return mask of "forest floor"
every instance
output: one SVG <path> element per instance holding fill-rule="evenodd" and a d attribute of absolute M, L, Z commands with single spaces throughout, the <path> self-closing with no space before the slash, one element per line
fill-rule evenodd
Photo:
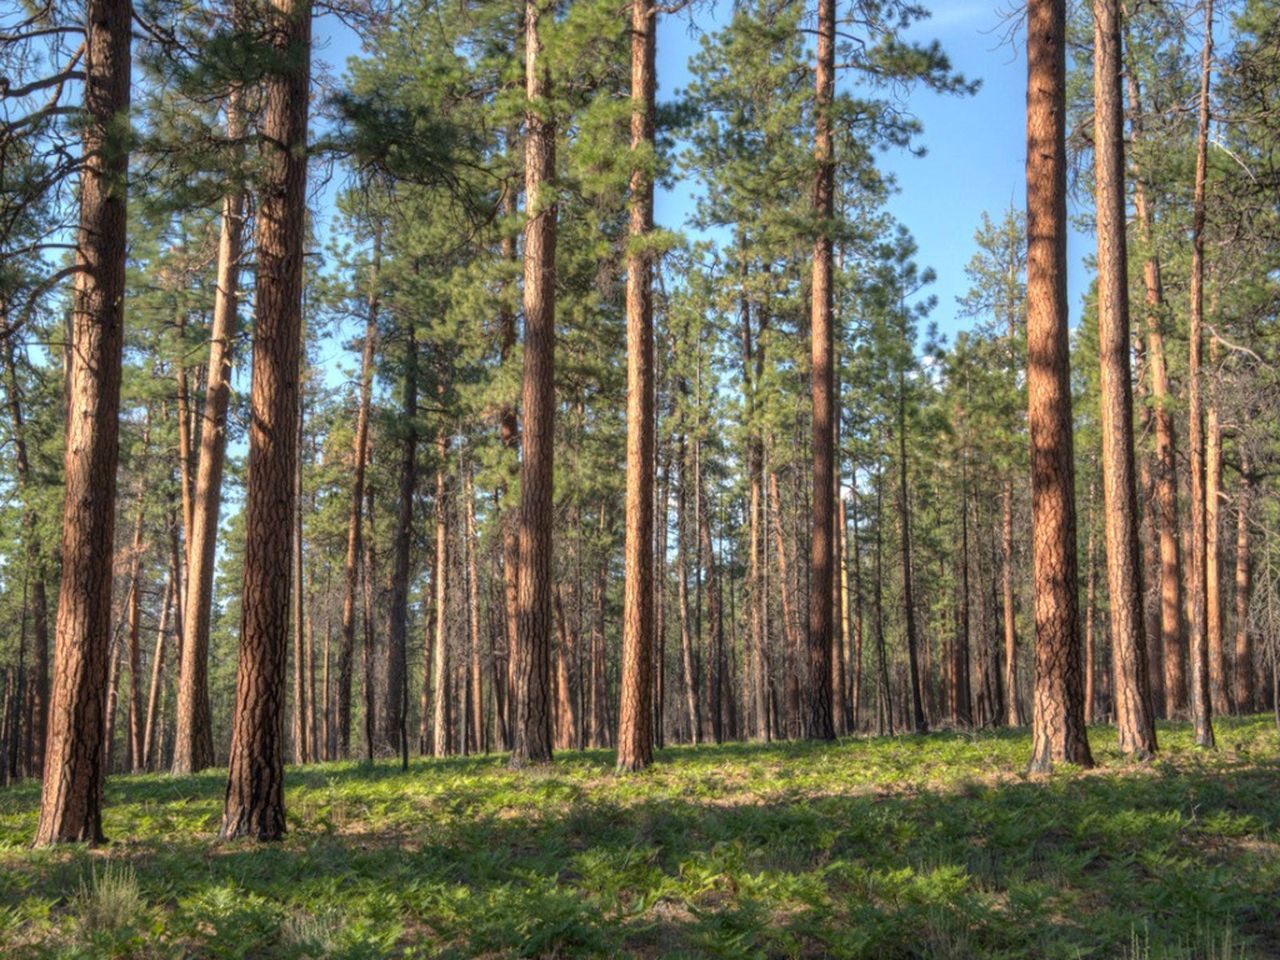
<path fill-rule="evenodd" d="M 1119 762 L 1110 727 L 1090 731 L 1099 768 L 1030 779 L 1023 773 L 1030 748 L 1027 731 L 850 739 L 834 744 L 740 744 L 667 749 L 643 776 L 617 776 L 608 750 L 566 754 L 549 768 L 514 774 L 499 756 L 413 761 L 407 774 L 393 761 L 340 763 L 288 770 L 289 835 L 280 844 L 215 843 L 225 775 L 113 777 L 106 788 L 106 848 L 30 850 L 39 795 L 35 783 L 0 791 L 0 956 L 380 957 L 385 956 L 898 957 L 1177 958 L 1280 957 L 1280 742 L 1272 719 L 1219 720 L 1217 752 L 1196 751 L 1186 724 L 1161 725 L 1161 759 L 1136 770 Z"/>

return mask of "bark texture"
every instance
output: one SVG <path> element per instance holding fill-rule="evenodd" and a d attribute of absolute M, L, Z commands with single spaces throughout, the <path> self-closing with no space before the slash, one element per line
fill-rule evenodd
<path fill-rule="evenodd" d="M 108 651 L 111 632 L 112 556 L 114 536 L 119 403 L 123 336 L 126 248 L 127 114 L 130 102 L 130 47 L 132 10 L 130 0 L 88 0 L 84 54 L 84 162 L 80 178 L 80 216 L 72 307 L 66 431 L 65 494 L 61 545 L 62 567 L 56 626 L 56 648 L 36 845 L 81 841 L 102 842 L 103 732 Z"/>
<path fill-rule="evenodd" d="M 1033 699 L 1032 772 L 1046 772 L 1056 761 L 1092 766 L 1083 715 L 1083 693 L 1078 632 L 1076 540 L 1066 277 L 1067 230 L 1065 124 L 1065 0 L 1029 0 L 1027 10 L 1028 87 L 1027 98 L 1027 298 L 1028 302 L 1027 377 L 1031 467 L 1033 576 L 1035 585 L 1035 681 Z"/>
<path fill-rule="evenodd" d="M 289 614 L 290 570 L 295 493 L 292 485 L 296 459 L 302 318 L 301 305 L 305 225 L 311 14 L 310 0 L 271 0 L 267 21 L 270 40 L 280 59 L 264 81 L 263 184 L 257 207 L 257 244 L 256 319 L 253 358 L 241 636 L 228 779 L 220 836 L 226 840 L 243 837 L 277 841 L 285 831 L 283 792 L 284 711 Z"/>

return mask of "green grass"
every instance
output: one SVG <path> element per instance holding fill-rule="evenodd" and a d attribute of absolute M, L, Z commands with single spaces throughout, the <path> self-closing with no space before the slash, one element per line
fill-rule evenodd
<path fill-rule="evenodd" d="M 1092 731 L 1100 769 L 1029 780 L 1023 773 L 1030 746 L 1025 732 L 847 740 L 834 745 L 772 744 L 668 749 L 645 775 L 616 776 L 609 751 L 570 754 L 542 771 L 510 773 L 501 757 L 414 762 L 406 775 L 392 761 L 290 769 L 287 800 L 291 832 L 281 844 L 215 843 L 225 774 L 113 778 L 106 790 L 108 848 L 30 850 L 39 791 L 33 783 L 0 792 L 0 956 L 266 957 L 503 956 L 913 957 L 1178 958 L 1280 957 L 1280 742 L 1267 718 L 1219 721 L 1217 753 L 1196 752 L 1185 724 L 1161 727 L 1161 760 L 1137 770 L 1119 763 L 1110 728 Z"/>

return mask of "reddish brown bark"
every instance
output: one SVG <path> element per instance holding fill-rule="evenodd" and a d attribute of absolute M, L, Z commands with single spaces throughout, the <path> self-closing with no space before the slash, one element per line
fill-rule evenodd
<path fill-rule="evenodd" d="M 344 562 L 343 594 L 338 669 L 338 733 L 340 758 L 350 754 L 352 676 L 353 672 L 356 608 L 356 593 L 362 551 L 364 486 L 368 452 L 369 418 L 379 302 L 378 289 L 381 248 L 381 232 L 375 231 L 369 290 L 367 299 L 368 309 L 362 353 L 358 403 L 352 453 L 352 482 L 349 500 L 346 554 Z"/>
<path fill-rule="evenodd" d="M 77 242 L 68 371 L 64 507 L 61 546 L 62 566 L 56 626 L 56 650 L 36 844 L 104 840 L 101 825 L 104 698 L 111 619 L 112 570 L 126 254 L 126 180 L 129 157 L 118 127 L 130 108 L 130 0 L 88 0 L 85 17 L 83 163 L 80 176 L 80 221 Z"/>
<path fill-rule="evenodd" d="M 1027 273 L 1028 333 L 1027 379 L 1031 464 L 1033 574 L 1035 586 L 1035 677 L 1031 771 L 1042 772 L 1061 761 L 1089 767 L 1092 763 L 1083 716 L 1083 695 L 1078 634 L 1076 539 L 1066 276 L 1067 233 L 1065 123 L 1065 0 L 1029 0 L 1027 10 L 1028 89 L 1027 98 Z"/>
<path fill-rule="evenodd" d="M 1215 745 L 1209 684 L 1209 657 L 1206 620 L 1207 602 L 1206 593 L 1207 539 L 1202 384 L 1205 187 L 1209 114 L 1210 77 L 1212 61 L 1212 34 L 1213 0 L 1206 0 L 1193 206 L 1189 326 L 1188 401 L 1190 465 L 1191 533 L 1191 627 L 1190 631 L 1191 709 L 1197 745 L 1209 749 Z"/>
<path fill-rule="evenodd" d="M 236 191 L 224 197 L 220 230 L 216 286 L 204 409 L 201 421 L 198 462 L 189 515 L 184 512 L 184 529 L 187 534 L 185 601 L 180 604 L 182 622 L 173 767 L 174 774 L 192 773 L 213 764 L 212 730 L 207 677 L 210 621 L 213 592 L 213 580 L 227 436 L 227 410 L 229 405 L 232 350 L 236 335 L 245 197 Z M 244 136 L 238 93 L 232 92 L 226 107 L 226 130 L 229 140 Z"/>
<path fill-rule="evenodd" d="M 541 19 L 544 10 L 533 0 L 525 4 L 526 126 L 525 183 L 527 217 L 524 254 L 524 335 L 522 412 L 521 508 L 519 529 L 518 632 L 516 655 L 516 718 L 513 727 L 512 766 L 550 762 L 552 754 L 550 657 L 552 642 L 552 516 L 553 510 L 555 294 L 557 205 L 554 197 L 556 124 L 544 101 L 550 89 L 550 71 L 542 56 Z"/>
<path fill-rule="evenodd" d="M 833 610 L 831 585 L 834 581 L 833 555 L 834 508 L 834 438 L 833 289 L 832 285 L 833 247 L 829 224 L 833 217 L 834 169 L 832 102 L 834 98 L 836 10 L 835 0 L 817 0 L 817 59 L 815 77 L 813 214 L 818 225 L 813 247 L 811 302 L 812 506 L 809 607 L 804 690 L 803 732 L 806 739 L 835 739 L 832 711 L 832 682 Z"/>
<path fill-rule="evenodd" d="M 643 247 L 653 227 L 653 185 L 652 160 L 655 106 L 656 8 L 653 0 L 632 0 L 630 5 L 631 35 L 631 147 L 634 157 L 630 186 L 626 302 L 627 371 L 627 423 L 622 654 L 617 763 L 619 770 L 636 771 L 649 765 L 653 758 L 652 674 L 655 618 L 653 582 L 655 438 L 656 428 L 652 302 L 652 253 Z M 593 672 L 593 704 L 603 707 Z M 593 708 L 593 737 L 599 717 Z"/>
<path fill-rule="evenodd" d="M 263 185 L 256 210 L 258 264 L 255 299 L 256 313 L 253 358 L 241 632 L 227 789 L 220 834 L 223 839 L 279 840 L 285 831 L 283 733 L 293 519 L 302 330 L 301 304 L 305 226 L 311 14 L 310 0 L 273 0 L 266 13 L 270 39 L 278 57 L 265 77 L 262 149 Z"/>
<path fill-rule="evenodd" d="M 1210 698 L 1214 714 L 1222 715 L 1229 712 L 1227 688 L 1228 667 L 1224 623 L 1222 592 L 1221 499 L 1222 449 L 1221 424 L 1216 402 L 1211 399 L 1206 412 L 1206 459 L 1205 505 L 1206 551 L 1205 576 L 1206 630 L 1208 650 Z M 1213 341 L 1210 347 L 1210 365 L 1217 366 L 1217 343 Z"/>
<path fill-rule="evenodd" d="M 1126 228 L 1126 193 L 1125 189 L 1119 0 L 1094 0 L 1095 187 L 1098 255 L 1098 295 L 1103 492 L 1110 614 L 1110 634 L 1114 683 L 1115 718 L 1121 753 L 1133 759 L 1149 759 L 1157 748 L 1147 669 L 1133 428 Z"/>

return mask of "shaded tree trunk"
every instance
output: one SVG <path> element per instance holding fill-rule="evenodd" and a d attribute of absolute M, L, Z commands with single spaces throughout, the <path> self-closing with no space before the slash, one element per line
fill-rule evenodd
<path fill-rule="evenodd" d="M 1056 762 L 1092 765 L 1083 716 L 1083 695 L 1078 629 L 1075 510 L 1066 277 L 1067 233 L 1065 123 L 1065 3 L 1061 0 L 1029 0 L 1027 11 L 1028 84 L 1027 107 L 1027 260 L 1028 340 L 1027 377 L 1031 465 L 1033 574 L 1035 586 L 1035 677 L 1031 771 L 1044 773 Z"/>
<path fill-rule="evenodd" d="M 828 740 L 836 738 L 832 712 L 833 583 L 834 481 L 834 443 L 833 252 L 832 237 L 827 225 L 833 219 L 834 169 L 832 102 L 834 97 L 836 12 L 835 0 L 817 0 L 817 60 L 815 76 L 813 216 L 821 223 L 814 241 L 811 289 L 811 330 L 812 478 L 812 533 L 810 541 L 810 581 L 803 728 L 805 738 Z"/>
<path fill-rule="evenodd" d="M 343 594 L 338 671 L 338 723 L 339 755 L 344 758 L 350 755 L 352 692 L 356 610 L 356 594 L 360 573 L 365 474 L 368 455 L 369 418 L 379 303 L 378 289 L 381 247 L 380 230 L 375 229 L 369 291 L 367 300 L 368 310 L 362 353 L 358 403 L 352 453 L 352 480 L 349 499 L 346 552 L 344 563 Z"/>
<path fill-rule="evenodd" d="M 268 15 L 278 62 L 264 79 L 263 186 L 256 211 L 258 260 L 247 490 L 242 620 L 227 791 L 220 833 L 223 839 L 251 837 L 261 840 L 279 840 L 285 831 L 283 792 L 283 719 L 294 495 L 302 326 L 301 303 L 305 227 L 307 114 L 309 97 L 311 8 L 309 0 L 273 0 Z"/>
<path fill-rule="evenodd" d="M 1205 478 L 1205 447 L 1203 435 L 1202 371 L 1205 191 L 1212 42 L 1213 0 L 1206 0 L 1193 208 L 1189 327 L 1188 400 L 1190 462 L 1191 536 L 1191 618 L 1190 641 L 1191 680 L 1191 709 L 1197 745 L 1208 749 L 1215 746 L 1209 680 L 1209 656 L 1206 621 L 1207 528 Z"/>
<path fill-rule="evenodd" d="M 912 708 L 912 719 L 916 733 L 927 732 L 928 726 L 924 711 L 922 686 L 925 681 L 921 674 L 918 662 L 918 640 L 912 572 L 911 524 L 906 443 L 905 386 L 903 375 L 900 371 L 898 379 L 897 439 L 898 443 L 898 485 L 897 496 L 903 607 Z"/>
<path fill-rule="evenodd" d="M 449 436 L 443 425 L 439 431 L 436 443 L 438 460 L 435 490 L 435 617 L 431 672 L 433 677 L 432 698 L 433 719 L 431 755 L 441 759 L 449 754 L 449 691 L 450 669 L 448 644 L 449 610 L 449 511 L 451 500 L 446 472 L 449 447 Z"/>
<path fill-rule="evenodd" d="M 556 124 L 544 101 L 550 91 L 549 68 L 543 60 L 540 20 L 544 12 L 534 0 L 527 0 L 525 8 L 526 124 L 525 188 L 527 217 L 524 256 L 524 326 L 521 488 L 518 575 L 515 721 L 511 762 L 514 767 L 549 762 L 552 754 L 551 653 L 553 623 L 552 600 L 552 531 L 553 509 L 555 296 L 557 207 L 554 191 Z"/>
<path fill-rule="evenodd" d="M 36 846 L 62 842 L 102 842 L 103 732 L 105 685 L 112 613 L 112 572 L 126 256 L 126 185 L 128 153 L 116 128 L 130 107 L 131 0 L 88 0 L 86 15 L 83 144 L 85 161 L 80 174 L 80 218 L 72 308 L 68 375 L 64 507 L 61 543 L 62 566 L 56 625 L 55 659 Z"/>
<path fill-rule="evenodd" d="M 1147 666 L 1134 447 L 1126 229 L 1126 202 L 1121 81 L 1120 0 L 1094 0 L 1094 138 L 1098 259 L 1098 295 L 1103 492 L 1116 727 L 1121 752 L 1132 759 L 1148 760 L 1157 748 Z"/>
<path fill-rule="evenodd" d="M 1232 701 L 1235 710 L 1239 715 L 1254 709 L 1253 674 L 1253 655 L 1249 625 L 1249 608 L 1251 583 L 1250 542 L 1248 523 L 1248 511 L 1251 492 L 1251 482 L 1248 460 L 1242 454 L 1240 468 L 1241 476 L 1236 505 L 1237 525 L 1235 568 L 1235 623 Z"/>
<path fill-rule="evenodd" d="M 408 677 L 407 672 L 408 600 L 410 572 L 410 555 L 415 491 L 417 482 L 416 469 L 417 435 L 417 347 L 413 322 L 406 324 L 399 449 L 400 455 L 398 470 L 397 517 L 392 549 L 392 571 L 389 619 L 386 716 L 386 730 L 396 739 L 403 765 L 407 770 L 408 745 L 407 734 Z"/>

